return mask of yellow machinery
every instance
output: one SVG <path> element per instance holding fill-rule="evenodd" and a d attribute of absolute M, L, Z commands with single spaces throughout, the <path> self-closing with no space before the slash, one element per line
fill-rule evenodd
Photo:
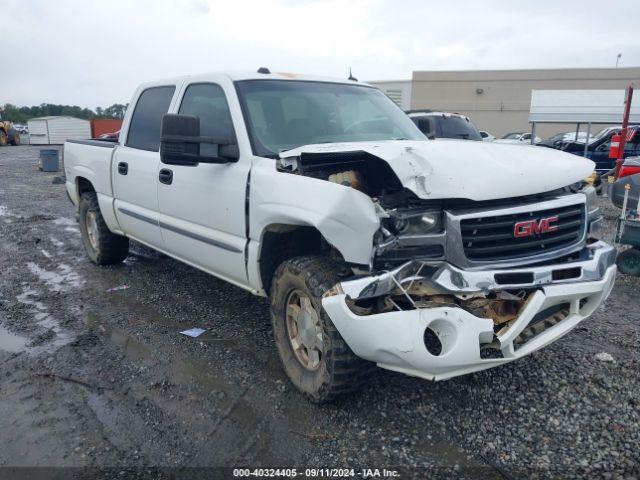
<path fill-rule="evenodd" d="M 2 120 L 1 115 L 2 111 L 0 108 L 0 147 L 8 144 L 15 145 L 20 145 L 20 135 L 18 131 L 14 128 L 12 122 Z"/>

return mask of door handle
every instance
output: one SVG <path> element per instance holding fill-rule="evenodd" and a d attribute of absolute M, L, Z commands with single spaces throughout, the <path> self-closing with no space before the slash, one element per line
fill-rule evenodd
<path fill-rule="evenodd" d="M 164 184 L 168 185 L 172 184 L 173 176 L 173 171 L 169 169 L 161 169 L 159 172 L 159 181 Z"/>
<path fill-rule="evenodd" d="M 122 175 L 127 175 L 128 171 L 128 164 L 125 162 L 119 162 L 118 165 L 118 173 Z"/>

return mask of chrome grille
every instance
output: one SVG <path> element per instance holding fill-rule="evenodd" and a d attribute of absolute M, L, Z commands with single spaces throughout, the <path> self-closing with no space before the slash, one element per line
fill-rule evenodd
<path fill-rule="evenodd" d="M 460 221 L 462 243 L 465 255 L 469 260 L 480 261 L 503 260 L 531 256 L 560 249 L 571 245 L 581 240 L 583 235 L 585 219 L 584 203 L 528 212 L 513 213 L 497 216 L 467 218 Z M 541 233 L 534 233 L 530 236 L 519 238 L 515 237 L 514 232 L 515 224 L 523 221 L 543 219 L 558 216 L 556 231 Z"/>

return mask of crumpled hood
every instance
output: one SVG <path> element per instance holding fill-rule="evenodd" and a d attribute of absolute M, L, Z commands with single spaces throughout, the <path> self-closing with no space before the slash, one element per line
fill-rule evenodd
<path fill-rule="evenodd" d="M 385 160 L 394 171 L 404 186 L 423 199 L 465 198 L 478 201 L 507 198 L 546 192 L 572 184 L 589 176 L 594 170 L 595 164 L 585 158 L 544 147 L 497 144 L 489 142 L 454 140 L 445 142 L 428 140 L 424 141 L 393 141 L 340 143 L 307 145 L 283 152 L 279 156 L 284 159 L 298 158 L 305 153 L 327 153 L 363 151 Z"/>

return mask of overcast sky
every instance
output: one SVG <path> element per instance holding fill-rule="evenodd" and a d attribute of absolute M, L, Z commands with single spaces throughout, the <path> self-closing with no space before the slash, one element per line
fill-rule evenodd
<path fill-rule="evenodd" d="M 638 7 L 632 2 L 574 1 L 564 0 L 455 2 L 416 0 L 269 0 L 253 1 L 231 0 L 122 0 L 99 1 L 83 0 L 0 0 L 3 58 L 0 68 L 0 104 L 34 105 L 42 102 L 72 104 L 90 108 L 128 102 L 137 83 L 165 77 L 222 70 L 254 70 L 263 65 L 273 70 L 346 77 L 351 66 L 355 77 L 365 80 L 410 78 L 413 70 L 489 69 L 576 67 L 614 67 L 617 53 L 622 53 L 621 66 L 640 66 L 640 35 Z"/>

